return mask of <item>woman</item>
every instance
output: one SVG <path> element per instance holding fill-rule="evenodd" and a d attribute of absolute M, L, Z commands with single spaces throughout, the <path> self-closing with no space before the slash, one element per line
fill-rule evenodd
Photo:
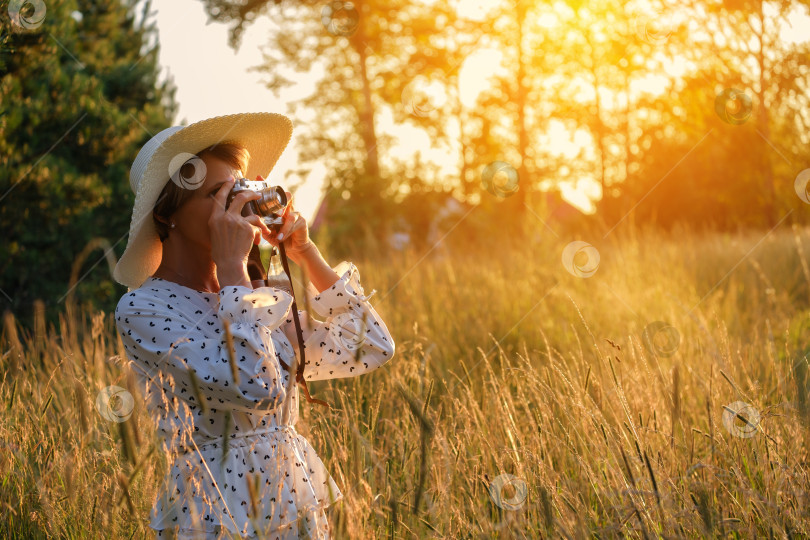
<path fill-rule="evenodd" d="M 254 537 L 268 538 L 330 538 L 325 508 L 343 496 L 309 443 L 293 429 L 298 415 L 298 391 L 287 369 L 297 364 L 292 343 L 298 343 L 291 310 L 293 297 L 281 288 L 252 287 L 247 271 L 249 250 L 263 238 L 275 246 L 283 242 L 289 259 L 307 270 L 309 304 L 325 321 L 313 320 L 299 310 L 305 350 L 304 379 L 313 380 L 355 376 L 374 370 L 394 356 L 394 342 L 384 323 L 363 293 L 357 268 L 346 260 L 331 269 L 308 236 L 307 222 L 288 203 L 277 238 L 258 216 L 242 217 L 242 208 L 259 194 L 247 191 L 239 193 L 227 207 L 227 198 L 237 177 L 257 178 L 272 168 L 290 138 L 293 126 L 285 116 L 267 113 L 223 116 L 160 132 L 144 145 L 132 165 L 129 183 L 136 194 L 128 244 L 114 272 L 116 280 L 130 288 L 117 305 L 115 318 L 126 352 L 143 385 L 143 394 L 169 454 L 171 470 L 151 515 L 150 525 L 162 538 L 174 529 L 180 538 Z"/>

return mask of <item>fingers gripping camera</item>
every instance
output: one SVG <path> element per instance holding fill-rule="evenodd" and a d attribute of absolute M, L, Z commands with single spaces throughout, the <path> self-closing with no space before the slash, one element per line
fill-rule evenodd
<path fill-rule="evenodd" d="M 269 182 L 263 181 L 251 181 L 244 178 L 237 178 L 233 187 L 227 198 L 226 210 L 237 194 L 243 191 L 255 191 L 262 195 L 259 199 L 248 201 L 243 208 L 242 215 L 247 216 L 255 214 L 260 216 L 271 231 L 277 233 L 283 223 L 282 215 L 288 203 L 285 191 L 279 186 L 271 186 Z"/>

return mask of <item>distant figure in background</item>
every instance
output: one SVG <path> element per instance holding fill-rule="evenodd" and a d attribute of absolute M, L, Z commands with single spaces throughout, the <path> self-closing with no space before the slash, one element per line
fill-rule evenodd
<path fill-rule="evenodd" d="M 171 469 L 153 509 L 149 526 L 162 538 L 175 528 L 179 538 L 224 538 L 227 530 L 233 537 L 292 538 L 331 538 L 324 508 L 343 496 L 309 442 L 293 429 L 298 416 L 298 386 L 288 384 L 292 375 L 284 366 L 294 366 L 297 338 L 291 310 L 292 295 L 272 286 L 253 289 L 247 272 L 248 253 L 263 237 L 275 247 L 282 241 L 291 260 L 308 271 L 310 304 L 326 321 L 310 321 L 305 311 L 299 310 L 305 348 L 305 380 L 315 380 L 356 376 L 374 370 L 392 358 L 395 348 L 390 332 L 363 292 L 355 264 L 344 261 L 331 269 L 309 237 L 307 222 L 294 210 L 289 192 L 278 241 L 258 216 L 242 217 L 241 208 L 259 195 L 249 191 L 239 193 L 226 210 L 226 200 L 237 177 L 257 178 L 271 170 L 290 138 L 293 126 L 285 116 L 268 113 L 223 116 L 164 130 L 145 143 L 130 170 L 130 184 L 136 195 L 127 248 L 115 269 L 114 278 L 129 288 L 116 307 L 116 324 L 133 367 L 143 385 L 143 395 L 163 439 Z"/>

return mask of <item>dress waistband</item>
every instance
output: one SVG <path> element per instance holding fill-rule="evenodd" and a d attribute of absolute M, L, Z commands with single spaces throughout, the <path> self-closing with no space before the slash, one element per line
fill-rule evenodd
<path fill-rule="evenodd" d="M 235 433 L 230 434 L 227 438 L 228 445 L 231 447 L 242 447 L 247 446 L 253 442 L 248 438 L 261 438 L 266 439 L 273 436 L 278 433 L 285 432 L 293 436 L 297 436 L 298 434 L 293 425 L 278 425 L 249 432 Z M 200 450 L 211 445 L 217 444 L 217 448 L 221 448 L 225 441 L 225 437 L 221 436 L 214 438 L 201 438 L 193 437 L 195 443 Z M 194 451 L 193 445 L 179 445 L 178 450 L 184 454 Z"/>

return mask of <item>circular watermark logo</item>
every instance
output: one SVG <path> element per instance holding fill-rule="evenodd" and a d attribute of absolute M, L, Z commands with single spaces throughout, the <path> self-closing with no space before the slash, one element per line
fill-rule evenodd
<path fill-rule="evenodd" d="M 752 438 L 758 431 L 761 418 L 760 412 L 756 408 L 751 405 L 741 401 L 737 401 L 723 407 L 722 422 L 731 435 L 741 438 Z"/>
<path fill-rule="evenodd" d="M 669 38 L 672 33 L 672 24 L 669 18 L 659 13 L 653 14 L 642 14 L 635 17 L 634 24 L 637 36 L 644 41 L 653 45 L 661 45 Z"/>
<path fill-rule="evenodd" d="M 648 352 L 660 357 L 670 357 L 676 353 L 680 344 L 680 335 L 676 328 L 668 323 L 661 321 L 654 321 L 645 327 L 642 334 L 642 338 L 644 345 Z"/>
<path fill-rule="evenodd" d="M 359 14 L 353 3 L 341 1 L 332 1 L 322 8 L 321 15 L 321 22 L 328 32 L 336 36 L 351 36 L 356 31 L 359 21 Z"/>
<path fill-rule="evenodd" d="M 336 341 L 344 348 L 352 352 L 356 351 L 363 345 L 367 331 L 366 325 L 364 323 L 362 317 L 358 317 L 351 312 L 344 312 L 335 317 L 329 327 L 330 333 Z"/>
<path fill-rule="evenodd" d="M 598 250 L 589 243 L 582 241 L 575 241 L 568 244 L 564 249 L 562 255 L 562 261 L 565 268 L 568 272 L 577 277 L 586 278 L 591 277 L 596 271 L 600 263 L 600 256 Z"/>
<path fill-rule="evenodd" d="M 779 477 L 776 486 L 776 495 L 783 503 L 792 499 L 798 504 L 805 509 L 810 502 L 810 493 L 805 489 L 808 485 L 806 480 L 807 474 L 803 467 L 789 467 L 784 464 L 780 464 L 780 470 L 775 471 Z"/>
<path fill-rule="evenodd" d="M 489 484 L 489 495 L 493 502 L 499 507 L 505 510 L 515 511 L 521 509 L 525 504 L 528 494 L 527 483 L 520 478 L 510 474 L 506 473 L 498 476 Z"/>
<path fill-rule="evenodd" d="M 497 197 L 504 198 L 511 196 L 518 191 L 518 187 L 519 179 L 517 170 L 508 163 L 503 161 L 493 161 L 483 168 L 481 179 L 481 186 L 486 190 Z"/>
<path fill-rule="evenodd" d="M 499 446 L 492 449 L 488 454 L 498 462 L 495 470 L 501 471 L 510 470 L 516 474 L 502 473 L 494 478 L 485 473 L 481 479 L 485 481 L 488 503 L 482 505 L 473 500 L 462 508 L 458 508 L 459 524 L 464 528 L 452 530 L 451 538 L 468 537 L 471 531 L 476 531 L 480 534 L 495 534 L 499 531 L 506 529 L 516 532 L 529 530 L 529 527 L 536 524 L 530 520 L 540 514 L 547 525 L 551 525 L 554 520 L 552 513 L 552 492 L 544 486 L 543 481 L 538 482 L 533 471 L 544 468 L 542 459 L 522 447 Z M 451 485 L 457 481 L 455 453 L 444 453 L 447 476 Z M 529 482 L 537 492 L 537 496 L 529 497 Z M 438 510 L 446 515 L 447 510 L 446 506 Z M 470 488 L 466 483 L 462 489 Z M 479 481 L 477 476 L 475 482 Z"/>
<path fill-rule="evenodd" d="M 8 11 L 11 21 L 13 29 L 19 32 L 33 31 L 39 28 L 44 22 L 47 10 L 44 1 L 40 0 L 10 0 L 8 7 Z"/>
<path fill-rule="evenodd" d="M 810 184 L 810 167 L 800 172 L 797 176 L 794 182 L 794 188 L 796 193 L 803 202 L 810 204 L 810 192 L 808 192 L 808 184 Z"/>
<path fill-rule="evenodd" d="M 718 94 L 715 100 L 715 110 L 718 115 L 724 122 L 734 125 L 740 125 L 745 123 L 750 117 L 752 113 L 752 100 L 744 91 L 733 88 L 723 90 Z"/>
<path fill-rule="evenodd" d="M 414 115 L 420 117 L 427 117 L 434 111 L 440 108 L 446 103 L 447 99 L 444 85 L 423 75 L 418 75 L 406 85 L 402 92 L 401 99 L 403 105 L 408 114 Z"/>
<path fill-rule="evenodd" d="M 168 169 L 171 180 L 179 187 L 189 190 L 195 190 L 203 185 L 207 174 L 207 168 L 205 162 L 200 158 L 192 153 L 182 152 L 173 157 L 170 161 Z"/>
<path fill-rule="evenodd" d="M 120 423 L 126 421 L 131 415 L 134 409 L 134 398 L 126 389 L 113 385 L 102 389 L 97 396 L 96 401 L 96 408 L 103 417 L 108 420 Z"/>

